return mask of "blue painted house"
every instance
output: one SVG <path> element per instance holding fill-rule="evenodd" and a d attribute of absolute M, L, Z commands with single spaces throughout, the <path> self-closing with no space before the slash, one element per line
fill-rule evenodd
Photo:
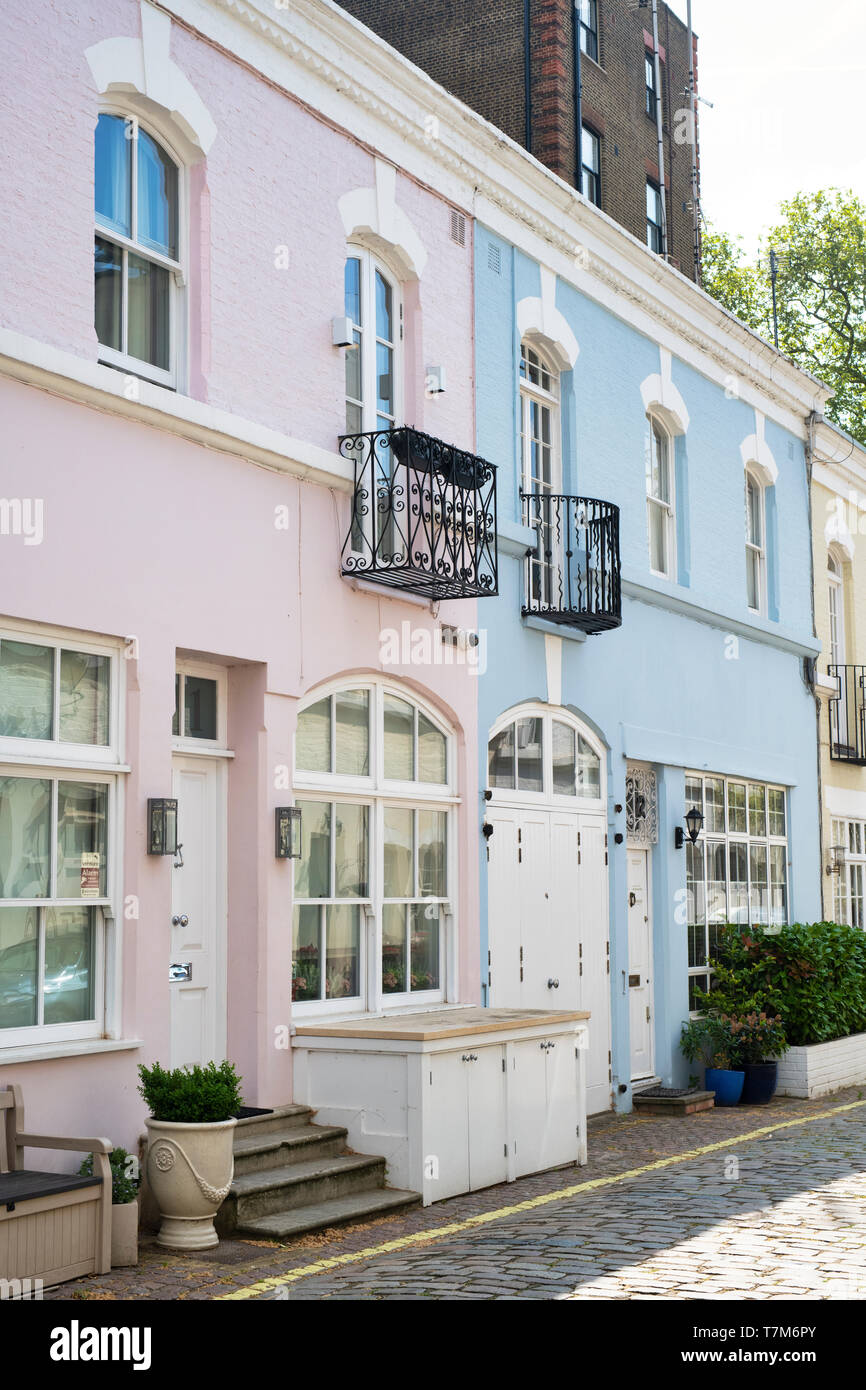
<path fill-rule="evenodd" d="M 683 1084 L 689 1073 L 677 1045 L 721 921 L 782 922 L 820 914 L 820 873 L 815 708 L 807 664 L 814 657 L 807 460 L 811 413 L 820 409 L 824 391 L 618 227 L 573 196 L 573 254 L 513 227 L 476 225 L 477 448 L 499 464 L 500 593 L 478 613 L 487 633 L 487 666 L 479 684 L 479 740 L 485 796 L 481 883 L 484 991 L 492 1007 L 589 1008 L 588 1109 L 629 1108 L 633 1089 L 652 1082 Z"/>

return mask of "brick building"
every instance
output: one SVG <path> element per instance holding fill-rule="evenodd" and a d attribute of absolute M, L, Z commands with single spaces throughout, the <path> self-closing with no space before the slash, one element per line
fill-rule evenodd
<path fill-rule="evenodd" d="M 686 274 L 695 279 L 695 242 L 691 173 L 693 147 L 690 141 L 688 35 L 686 26 L 663 2 L 658 8 L 667 247 L 662 248 L 659 169 L 651 6 L 648 0 L 458 0 L 347 0 L 343 7 L 571 184 L 575 185 L 627 230 L 662 251 Z M 579 156 L 574 134 L 578 119 L 584 130 Z M 575 57 L 579 49 L 580 95 L 576 94 Z"/>

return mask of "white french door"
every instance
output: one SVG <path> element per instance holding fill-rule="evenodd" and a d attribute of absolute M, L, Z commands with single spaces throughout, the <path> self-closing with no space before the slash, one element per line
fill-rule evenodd
<path fill-rule="evenodd" d="M 653 1030 L 652 937 L 652 926 L 648 879 L 648 852 L 643 849 L 629 849 L 627 860 L 629 965 L 627 986 L 629 1001 L 631 1060 L 631 1080 L 640 1080 L 654 1075 Z"/>

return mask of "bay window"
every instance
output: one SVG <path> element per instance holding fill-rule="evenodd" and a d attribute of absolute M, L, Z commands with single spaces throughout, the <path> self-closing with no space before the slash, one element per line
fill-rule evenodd
<path fill-rule="evenodd" d="M 444 999 L 446 993 L 453 871 L 449 864 L 454 799 L 451 790 L 451 739 L 432 714 L 394 689 L 377 682 L 338 688 L 310 702 L 299 714 L 295 745 L 295 790 L 302 817 L 301 856 L 295 866 L 292 994 L 297 1008 L 306 1013 L 335 1008 L 351 1012 Z"/>

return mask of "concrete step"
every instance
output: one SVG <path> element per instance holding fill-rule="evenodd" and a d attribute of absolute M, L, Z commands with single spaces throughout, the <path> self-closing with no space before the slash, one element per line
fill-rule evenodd
<path fill-rule="evenodd" d="M 312 1125 L 306 1124 L 262 1133 L 256 1132 L 250 1137 L 245 1133 L 235 1138 L 233 1149 L 235 1176 L 282 1167 L 288 1164 L 327 1158 L 341 1154 L 345 1148 L 347 1133 L 345 1127 Z"/>
<path fill-rule="evenodd" d="M 338 1225 L 376 1219 L 417 1205 L 422 1201 L 419 1193 L 394 1189 L 376 1188 L 290 1210 L 276 1212 L 266 1216 L 243 1221 L 232 1234 L 241 1238 L 245 1235 L 262 1239 L 286 1240 L 292 1237 Z"/>
<path fill-rule="evenodd" d="M 259 1116 L 251 1116 L 237 1121 L 235 1132 L 235 1141 L 258 1135 L 284 1130 L 291 1127 L 308 1124 L 315 1113 L 311 1107 L 300 1104 L 288 1104 L 274 1107 L 270 1112 Z"/>
<path fill-rule="evenodd" d="M 292 1163 L 268 1170 L 237 1175 L 233 1181 L 231 1191 L 219 1211 L 220 1225 L 227 1231 L 252 1219 L 293 1210 L 384 1186 L 385 1159 L 378 1156 L 354 1155 L 338 1155 L 327 1158 Z"/>

